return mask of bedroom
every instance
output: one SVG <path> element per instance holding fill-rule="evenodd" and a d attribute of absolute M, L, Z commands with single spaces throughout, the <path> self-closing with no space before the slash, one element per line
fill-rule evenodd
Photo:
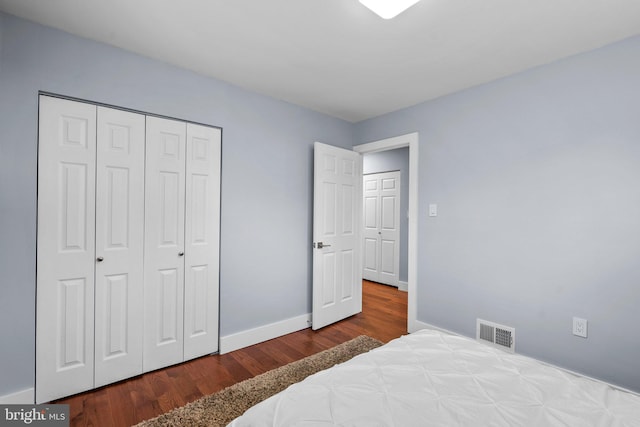
<path fill-rule="evenodd" d="M 11 396 L 33 388 L 34 379 L 37 93 L 41 90 L 209 124 L 223 128 L 223 162 L 220 336 L 224 337 L 292 319 L 306 319 L 310 311 L 311 255 L 311 146 L 315 140 L 350 149 L 354 145 L 415 132 L 420 135 L 418 217 L 417 321 L 473 337 L 477 317 L 516 327 L 519 352 L 635 390 L 640 390 L 640 340 L 631 326 L 640 323 L 637 307 L 640 202 L 638 162 L 640 130 L 637 118 L 640 90 L 640 26 L 637 21 L 624 40 L 367 120 L 342 120 L 250 91 L 177 67 L 2 13 L 0 17 L 0 127 L 2 131 L 0 192 L 2 215 L 0 271 L 4 271 L 0 316 L 2 342 L 0 396 Z M 581 339 L 570 334 L 573 316 L 589 319 L 589 338 Z M 427 212 L 430 203 L 438 203 L 439 217 L 429 219 Z M 280 242 L 277 251 L 271 249 L 272 242 Z"/>

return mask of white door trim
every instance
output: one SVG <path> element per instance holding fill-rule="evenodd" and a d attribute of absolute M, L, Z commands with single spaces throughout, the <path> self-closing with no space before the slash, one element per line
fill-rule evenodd
<path fill-rule="evenodd" d="M 408 323 L 407 327 L 409 332 L 414 332 L 421 329 L 417 321 L 417 281 L 418 223 L 418 168 L 419 164 L 418 160 L 419 134 L 416 132 L 412 133 L 354 146 L 353 150 L 361 154 L 371 153 L 385 151 L 405 147 L 409 147 L 409 197 L 408 204 L 409 210 L 408 233 L 408 308 L 407 319 Z"/>

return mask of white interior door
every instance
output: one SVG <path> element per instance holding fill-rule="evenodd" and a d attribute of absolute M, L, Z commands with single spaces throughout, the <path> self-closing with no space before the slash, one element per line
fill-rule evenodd
<path fill-rule="evenodd" d="M 185 228 L 184 351 L 184 360 L 190 359 L 218 351 L 219 262 L 220 185 L 221 145 L 221 130 L 189 123 L 187 127 L 186 201 Z"/>
<path fill-rule="evenodd" d="M 360 241 L 361 229 L 362 159 L 359 153 L 316 142 L 314 148 L 314 166 L 313 269 L 313 307 L 312 326 L 314 330 L 361 312 L 362 308 L 362 275 Z"/>
<path fill-rule="evenodd" d="M 144 172 L 145 156 L 145 116 L 120 110 L 98 107 L 97 114 L 96 212 L 95 356 L 95 388 L 142 373 L 143 303 Z"/>
<path fill-rule="evenodd" d="M 95 212 L 96 106 L 49 97 L 41 96 L 39 109 L 38 201 L 36 363 L 36 402 L 44 402 L 94 388 L 94 281 L 95 259 Z"/>
<path fill-rule="evenodd" d="M 143 368 L 145 372 L 174 364 L 183 361 L 184 267 L 184 231 L 186 123 L 149 116 L 146 120 L 145 218 L 144 291 L 144 312 L 145 322 Z"/>
<path fill-rule="evenodd" d="M 364 175 L 363 180 L 363 277 L 368 280 L 391 285 L 398 287 L 399 277 L 400 193 L 400 171 Z"/>

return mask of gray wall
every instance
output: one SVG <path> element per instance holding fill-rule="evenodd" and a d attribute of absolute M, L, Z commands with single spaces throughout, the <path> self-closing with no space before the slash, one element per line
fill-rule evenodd
<path fill-rule="evenodd" d="M 640 36 L 618 43 L 507 78 L 357 124 L 356 139 L 360 143 L 418 131 L 420 140 L 418 290 L 418 320 L 474 337 L 476 317 L 516 327 L 516 351 L 640 391 L 640 335 L 634 327 L 640 324 Z M 572 336 L 572 316 L 587 318 L 589 322 L 589 339 Z M 439 217 L 428 218 L 428 203 L 438 203 Z"/>
<path fill-rule="evenodd" d="M 225 335 L 308 313 L 311 308 L 311 269 L 312 145 L 315 140 L 349 148 L 353 142 L 352 124 L 246 91 L 187 71 L 6 15 L 0 14 L 0 113 L 0 343 L 0 396 L 32 387 L 34 379 L 37 129 L 37 99 L 40 90 L 223 127 L 221 249 L 221 335 Z"/>
<path fill-rule="evenodd" d="M 408 189 L 409 173 L 409 148 L 402 148 L 382 152 L 366 154 L 363 157 L 363 173 L 365 174 L 395 171 L 400 171 L 401 176 L 400 209 L 400 232 L 399 271 L 399 281 L 408 282 L 408 205 L 409 193 Z"/>

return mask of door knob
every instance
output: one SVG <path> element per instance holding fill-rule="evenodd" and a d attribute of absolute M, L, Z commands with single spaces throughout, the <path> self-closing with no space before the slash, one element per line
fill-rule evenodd
<path fill-rule="evenodd" d="M 103 257 L 97 257 L 97 262 L 101 262 L 105 260 L 104 259 Z"/>
<path fill-rule="evenodd" d="M 181 257 L 184 256 L 184 252 L 179 252 L 178 255 L 179 256 Z"/>
<path fill-rule="evenodd" d="M 329 247 L 332 245 L 325 244 L 322 242 L 318 242 L 313 246 L 319 249 L 321 249 L 325 247 Z"/>

